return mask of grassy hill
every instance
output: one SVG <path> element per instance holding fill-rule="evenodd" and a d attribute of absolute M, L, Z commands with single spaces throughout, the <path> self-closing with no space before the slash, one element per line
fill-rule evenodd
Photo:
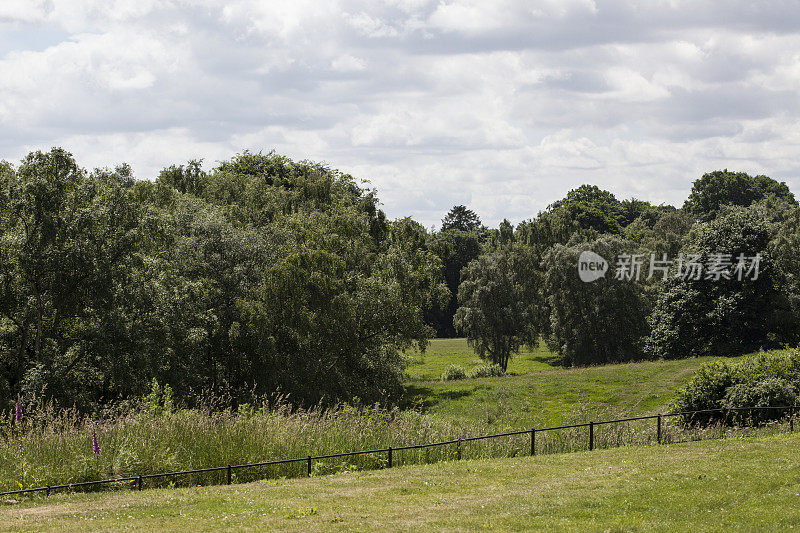
<path fill-rule="evenodd" d="M 425 354 L 415 352 L 408 354 L 412 362 L 407 371 L 408 376 L 405 404 L 447 417 L 472 419 L 484 423 L 523 428 L 561 423 L 566 420 L 583 419 L 588 412 L 593 416 L 655 413 L 666 410 L 675 393 L 701 364 L 720 358 L 698 358 L 668 361 L 653 361 L 579 368 L 565 368 L 555 365 L 556 356 L 542 346 L 516 355 L 509 364 L 509 375 L 502 377 L 440 382 L 440 375 L 451 364 L 457 364 L 468 370 L 482 362 L 463 339 L 434 339 Z"/>
<path fill-rule="evenodd" d="M 453 462 L 294 480 L 274 480 L 241 485 L 53 496 L 48 500 L 30 501 L 16 505 L 0 505 L 0 531 L 90 531 L 116 529 L 140 529 L 153 531 L 300 530 L 482 530 L 487 529 L 605 531 L 609 530 L 708 531 L 739 529 L 787 530 L 800 527 L 800 435 L 781 435 L 768 437 L 716 440 L 661 446 L 651 446 L 521 458 Z"/>

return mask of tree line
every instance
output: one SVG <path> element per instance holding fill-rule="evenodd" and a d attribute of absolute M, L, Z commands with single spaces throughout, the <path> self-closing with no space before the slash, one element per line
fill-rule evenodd
<path fill-rule="evenodd" d="M 64 149 L 32 152 L 17 165 L 0 162 L 0 408 L 10 405 L 18 395 L 42 395 L 64 405 L 90 409 L 147 393 L 153 379 L 170 384 L 179 398 L 191 398 L 206 391 L 224 394 L 234 402 L 246 402 L 255 394 L 282 393 L 299 405 L 353 401 L 392 403 L 402 391 L 406 349 L 425 346 L 432 336 L 466 335 L 481 355 L 504 368 L 519 347 L 545 341 L 568 366 L 656 357 L 682 357 L 712 353 L 727 354 L 797 342 L 800 311 L 800 211 L 791 190 L 770 178 L 721 170 L 698 179 L 682 209 L 617 198 L 593 185 L 577 188 L 530 220 L 488 229 L 467 206 L 454 206 L 435 232 L 407 217 L 388 221 L 373 190 L 362 187 L 353 177 L 319 163 L 245 151 L 205 172 L 199 160 L 165 168 L 155 180 L 134 180 L 130 166 L 86 171 Z M 667 280 L 635 283 L 608 276 L 590 284 L 577 279 L 577 256 L 588 248 L 607 258 L 619 253 L 762 253 L 761 276 L 753 282 Z"/>

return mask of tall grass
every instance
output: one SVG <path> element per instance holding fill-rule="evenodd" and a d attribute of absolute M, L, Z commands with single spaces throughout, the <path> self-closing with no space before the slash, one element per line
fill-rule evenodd
<path fill-rule="evenodd" d="M 11 415 L 0 428 L 0 492 L 19 489 L 137 475 L 356 451 L 436 442 L 500 432 L 507 428 L 485 425 L 470 420 L 454 421 L 419 412 L 345 406 L 327 409 L 293 410 L 287 403 L 255 408 L 243 405 L 237 412 L 196 409 L 174 410 L 143 405 L 127 413 L 97 419 L 79 414 L 74 410 L 57 410 L 45 403 L 29 406 L 22 424 L 15 423 Z M 655 420 L 595 426 L 595 447 L 600 448 L 636 444 L 650 444 L 656 441 Z M 529 434 L 461 443 L 461 458 L 518 456 L 530 454 Z M 536 453 L 552 453 L 585 450 L 588 444 L 587 427 L 536 433 Z M 337 471 L 381 468 L 387 466 L 386 453 L 314 461 L 313 474 L 320 475 Z M 724 427 L 684 428 L 664 418 L 662 442 L 728 436 L 743 431 Z M 394 452 L 393 465 L 426 463 L 456 459 L 457 445 Z M 301 463 L 235 470 L 234 481 L 305 475 L 307 464 Z M 148 486 L 223 483 L 225 472 L 148 480 Z M 570 415 L 571 422 L 617 418 L 613 412 L 592 412 L 585 405 Z M 786 430 L 785 424 L 778 423 L 746 432 Z M 95 431 L 102 451 L 95 455 L 91 440 Z"/>

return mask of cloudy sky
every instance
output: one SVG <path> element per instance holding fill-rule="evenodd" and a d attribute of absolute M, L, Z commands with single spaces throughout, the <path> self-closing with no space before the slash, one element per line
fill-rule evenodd
<path fill-rule="evenodd" d="M 1 0 L 0 5 L 0 158 L 16 162 L 30 150 L 64 146 L 87 168 L 130 162 L 138 178 L 151 179 L 165 166 L 203 157 L 206 169 L 242 150 L 275 150 L 292 158 L 324 161 L 376 186 L 389 217 L 410 215 L 430 227 L 455 203 L 474 208 L 487 224 L 527 219 L 581 183 L 597 184 L 621 197 L 682 204 L 694 179 L 708 171 L 725 168 L 765 174 L 788 183 L 800 196 L 800 5 L 795 1 L 613 1 L 571 0 L 515 1 L 462 0 L 454 1 L 392 0 L 385 2 L 331 1 L 181 0 Z"/>

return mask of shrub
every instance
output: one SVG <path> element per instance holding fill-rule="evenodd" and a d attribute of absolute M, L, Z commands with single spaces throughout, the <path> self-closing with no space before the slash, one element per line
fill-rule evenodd
<path fill-rule="evenodd" d="M 459 380 L 467 378 L 465 370 L 461 367 L 457 365 L 450 365 L 442 375 L 441 380 L 444 381 Z"/>
<path fill-rule="evenodd" d="M 471 379 L 475 378 L 496 377 L 504 376 L 505 372 L 499 364 L 482 364 L 473 368 L 466 376 Z"/>
<path fill-rule="evenodd" d="M 792 405 L 797 401 L 797 389 L 793 384 L 782 378 L 770 377 L 761 381 L 738 383 L 728 388 L 723 403 L 724 408 L 759 407 L 781 406 Z M 781 418 L 786 414 L 780 410 L 746 410 L 731 412 L 729 416 L 732 423 L 740 424 L 749 422 L 758 424 Z"/>
<path fill-rule="evenodd" d="M 746 358 L 737 363 L 721 362 L 706 363 L 699 368 L 685 387 L 678 392 L 678 396 L 671 406 L 674 411 L 693 411 L 737 407 L 790 405 L 797 401 L 797 392 L 800 388 L 800 351 L 794 350 L 793 352 L 761 353 Z M 742 423 L 748 415 L 724 417 L 722 413 L 702 413 L 684 416 L 684 423 L 705 425 L 713 422 Z M 754 417 L 754 421 L 763 422 L 768 418 L 783 417 L 785 413 L 775 411 Z"/>

